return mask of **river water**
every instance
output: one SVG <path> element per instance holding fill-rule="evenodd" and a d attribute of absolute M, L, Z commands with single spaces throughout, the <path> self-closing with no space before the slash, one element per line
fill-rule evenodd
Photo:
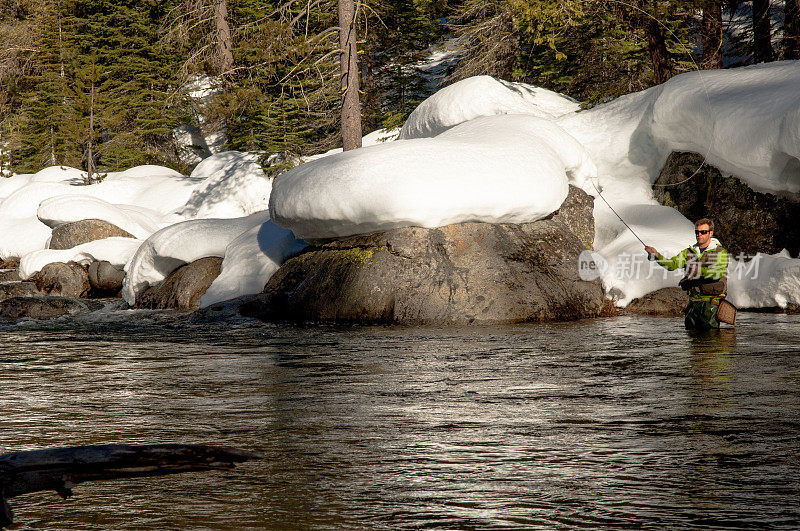
<path fill-rule="evenodd" d="M 707 336 L 689 336 L 678 319 L 629 317 L 503 327 L 425 328 L 341 326 L 278 326 L 247 322 L 194 325 L 167 313 L 111 312 L 89 319 L 0 325 L 0 451 L 101 443 L 201 443 L 234 446 L 263 453 L 264 459 L 239 465 L 235 470 L 82 484 L 66 502 L 53 493 L 39 493 L 12 499 L 18 529 L 439 529 L 699 528 L 800 528 L 800 316 L 741 313 L 738 328 Z"/>

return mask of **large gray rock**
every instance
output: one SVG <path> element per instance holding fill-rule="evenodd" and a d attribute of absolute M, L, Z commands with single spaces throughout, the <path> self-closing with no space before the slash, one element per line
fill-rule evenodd
<path fill-rule="evenodd" d="M 598 316 L 603 306 L 603 292 L 599 281 L 582 281 L 578 274 L 578 256 L 586 247 L 564 222 L 568 218 L 573 226 L 584 226 L 584 240 L 590 241 L 591 198 L 573 187 L 570 199 L 552 218 L 527 224 L 461 223 L 433 229 L 411 227 L 317 244 L 285 263 L 266 285 L 263 299 L 249 299 L 241 308 L 242 314 L 269 320 L 323 320 L 410 323 L 504 323 L 551 320 L 566 320 Z"/>
<path fill-rule="evenodd" d="M 74 262 L 63 263 L 55 262 L 44 266 L 40 271 L 31 276 L 29 280 L 35 283 L 37 289 L 43 294 L 79 298 L 88 296 L 91 287 L 86 269 L 82 266 Z"/>
<path fill-rule="evenodd" d="M 217 257 L 206 257 L 180 267 L 171 273 L 159 284 L 148 288 L 136 298 L 135 307 L 149 309 L 168 309 L 189 310 L 198 308 L 200 299 L 214 280 L 220 273 L 223 258 Z"/>
<path fill-rule="evenodd" d="M 774 254 L 785 248 L 795 257 L 800 249 L 800 196 L 786 192 L 776 195 L 753 191 L 742 181 L 736 177 L 722 175 L 718 169 L 705 163 L 701 155 L 684 152 L 673 152 L 669 157 L 653 187 L 655 197 L 663 204 L 674 208 L 693 221 L 705 217 L 715 220 L 715 235 L 733 256 L 741 254 L 751 256 L 758 252 Z"/>
<path fill-rule="evenodd" d="M 101 294 L 117 294 L 120 292 L 125 275 L 124 270 L 118 269 L 107 261 L 95 261 L 90 264 L 88 268 L 88 276 L 90 284 L 93 290 Z"/>
<path fill-rule="evenodd" d="M 625 309 L 625 313 L 629 313 L 652 316 L 675 317 L 682 316 L 684 308 L 688 305 L 688 294 L 681 289 L 676 287 L 670 287 L 668 288 L 663 288 L 639 298 L 633 300 Z"/>
<path fill-rule="evenodd" d="M 19 297 L 41 295 L 41 293 L 33 282 L 8 282 L 6 283 L 0 284 L 0 300 L 3 300 L 15 297 Z"/>
<path fill-rule="evenodd" d="M 81 244 L 111 237 L 122 237 L 135 238 L 130 233 L 107 221 L 96 219 L 88 219 L 67 223 L 60 225 L 53 229 L 49 245 L 49 249 L 70 249 Z"/>
<path fill-rule="evenodd" d="M 63 297 L 42 296 L 40 297 L 16 297 L 0 301 L 0 320 L 11 321 L 23 318 L 45 319 L 98 310 L 104 306 L 96 302 Z"/>

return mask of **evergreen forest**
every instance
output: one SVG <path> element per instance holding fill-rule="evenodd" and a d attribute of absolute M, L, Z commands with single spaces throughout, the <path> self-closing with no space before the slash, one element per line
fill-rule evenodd
<path fill-rule="evenodd" d="M 202 135 L 224 132 L 222 148 L 301 157 L 341 145 L 339 129 L 340 84 L 337 0 L 0 0 L 0 173 L 33 172 L 50 165 L 68 165 L 86 170 L 90 179 L 141 164 L 161 164 L 186 173 L 196 161 L 184 154 L 176 138 L 177 128 L 189 126 Z M 371 0 L 355 4 L 362 132 L 399 126 L 420 101 L 442 86 L 472 75 L 488 74 L 505 80 L 527 82 L 567 94 L 589 106 L 657 84 L 679 73 L 700 68 L 725 68 L 760 62 L 800 58 L 800 0 L 624 0 Z"/>

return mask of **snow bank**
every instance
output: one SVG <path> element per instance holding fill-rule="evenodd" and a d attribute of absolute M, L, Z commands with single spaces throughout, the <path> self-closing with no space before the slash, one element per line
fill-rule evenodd
<path fill-rule="evenodd" d="M 380 142 L 386 131 L 366 136 L 363 149 L 343 153 L 327 152 L 280 176 L 271 184 L 249 154 L 230 152 L 208 158 L 188 177 L 158 166 L 144 166 L 108 175 L 102 183 L 82 187 L 82 171 L 57 167 L 0 180 L 0 258 L 23 257 L 26 274 L 56 254 L 29 253 L 43 249 L 53 225 L 90 216 L 109 221 L 146 240 L 127 261 L 124 299 L 131 304 L 139 292 L 181 265 L 204 256 L 225 256 L 222 273 L 203 298 L 202 305 L 260 290 L 282 261 L 305 245 L 292 234 L 308 239 L 346 236 L 412 225 L 431 227 L 466 221 L 529 223 L 559 208 L 571 181 L 595 196 L 595 249 L 603 267 L 598 271 L 608 294 L 621 306 L 660 287 L 675 286 L 681 273 L 669 273 L 646 259 L 642 245 L 604 201 L 608 201 L 644 241 L 671 256 L 693 242 L 692 223 L 676 211 L 656 204 L 651 186 L 671 150 L 691 150 L 705 155 L 712 164 L 739 176 L 756 190 L 798 192 L 800 181 L 800 62 L 787 61 L 744 68 L 679 75 L 662 85 L 580 112 L 572 99 L 538 88 L 479 76 L 440 90 L 414 111 L 396 141 Z M 740 263 L 732 259 L 729 289 L 732 302 L 745 308 L 800 303 L 800 261 L 779 255 L 759 257 L 760 275 L 739 276 Z M 101 250 L 78 248 L 59 254 L 59 260 L 86 260 Z M 261 212 L 268 200 L 274 223 L 268 223 L 269 212 Z"/>
<path fill-rule="evenodd" d="M 200 308 L 243 295 L 260 293 L 268 280 L 278 269 L 283 262 L 301 251 L 308 244 L 295 238 L 292 232 L 268 221 L 243 233 L 231 242 L 226 248 L 220 274 L 214 281 L 200 300 Z"/>
<path fill-rule="evenodd" d="M 162 214 L 167 214 L 183 206 L 191 195 L 201 179 L 183 175 L 169 168 L 151 165 L 145 165 L 132 168 L 122 172 L 109 173 L 102 182 L 85 187 L 87 194 L 113 204 L 123 204 L 144 207 Z"/>
<path fill-rule="evenodd" d="M 435 137 L 393 142 L 334 155 L 306 163 L 279 176 L 275 181 L 270 203 L 273 221 L 304 239 L 338 237 L 408 226 L 436 227 L 458 222 L 477 221 L 500 223 L 522 223 L 540 219 L 558 209 L 567 194 L 568 179 L 580 186 L 595 174 L 595 169 L 583 147 L 551 121 L 531 116 L 506 115 L 479 118 L 453 128 Z"/>
<path fill-rule="evenodd" d="M 94 261 L 107 261 L 119 268 L 123 267 L 138 248 L 142 241 L 130 238 L 113 237 L 82 244 L 67 250 L 54 250 L 48 249 L 35 251 L 27 254 L 21 259 L 19 269 L 20 276 L 24 281 L 48 264 L 56 262 L 68 262 L 73 261 L 85 266 Z"/>
<path fill-rule="evenodd" d="M 759 253 L 748 262 L 731 260 L 728 271 L 729 281 L 729 292 L 728 297 L 737 307 L 744 308 L 778 307 L 785 308 L 790 304 L 800 305 L 800 260 L 791 258 L 785 251 L 776 255 L 766 255 Z"/>
<path fill-rule="evenodd" d="M 149 237 L 137 250 L 125 266 L 126 277 L 123 284 L 122 295 L 126 302 L 133 305 L 138 294 L 148 287 L 161 281 L 170 273 L 182 265 L 204 257 L 215 256 L 224 257 L 226 248 L 230 242 L 244 232 L 269 220 L 269 213 L 265 211 L 245 217 L 229 219 L 210 219 L 190 220 L 168 226 Z"/>
<path fill-rule="evenodd" d="M 229 218 L 246 216 L 265 209 L 268 204 L 273 180 L 265 174 L 257 161 L 258 155 L 233 151 L 228 151 L 207 158 L 197 165 L 190 176 L 194 180 L 202 181 L 194 190 L 184 205 L 176 210 L 177 214 L 186 218 Z"/>
<path fill-rule="evenodd" d="M 563 95 L 536 86 L 499 80 L 489 76 L 476 76 L 461 81 L 440 90 L 425 100 L 413 111 L 400 131 L 399 139 L 403 140 L 435 136 L 456 125 L 479 117 L 506 114 L 523 114 L 550 119 L 569 113 L 575 112 L 580 108 L 576 101 Z"/>

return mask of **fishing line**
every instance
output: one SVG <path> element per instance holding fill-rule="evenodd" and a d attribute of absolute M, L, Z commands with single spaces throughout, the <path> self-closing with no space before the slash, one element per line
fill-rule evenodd
<path fill-rule="evenodd" d="M 609 208 L 616 216 L 635 237 L 641 242 L 643 246 L 647 247 L 647 245 L 633 230 L 617 212 L 604 197 L 597 186 L 591 178 L 589 180 L 597 192 L 598 196 L 602 199 Z"/>

